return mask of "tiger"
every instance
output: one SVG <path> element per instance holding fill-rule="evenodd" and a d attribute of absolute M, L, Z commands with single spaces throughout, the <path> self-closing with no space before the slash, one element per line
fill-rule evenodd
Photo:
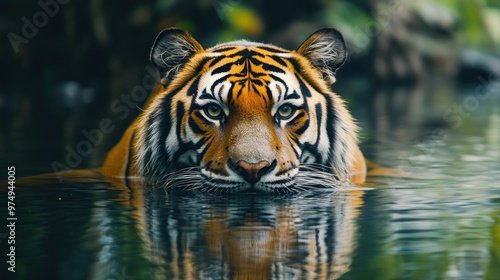
<path fill-rule="evenodd" d="M 261 192 L 296 192 L 317 186 L 338 186 L 346 183 L 359 184 L 366 181 L 367 165 L 358 144 L 358 126 L 343 100 L 330 89 L 336 81 L 336 72 L 347 60 L 347 48 L 342 34 L 334 28 L 323 28 L 313 33 L 293 52 L 271 44 L 240 40 L 222 43 L 206 49 L 186 31 L 173 27 L 160 31 L 151 49 L 150 60 L 159 73 L 159 80 L 145 104 L 141 113 L 127 129 L 120 140 L 107 154 L 101 172 L 105 177 L 137 180 L 167 187 L 194 190 L 228 192 L 254 191 Z"/>

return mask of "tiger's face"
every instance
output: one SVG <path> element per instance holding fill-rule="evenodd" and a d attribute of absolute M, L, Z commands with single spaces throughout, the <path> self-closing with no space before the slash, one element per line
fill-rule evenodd
<path fill-rule="evenodd" d="M 235 45 L 231 51 L 225 51 L 229 57 L 221 60 L 200 77 L 200 82 L 192 103 L 187 128 L 190 134 L 204 139 L 204 145 L 200 150 L 200 159 L 201 175 L 208 180 L 216 180 L 219 187 L 242 189 L 253 187 L 260 190 L 271 190 L 277 187 L 287 187 L 294 183 L 293 179 L 299 171 L 300 161 L 313 160 L 304 158 L 305 143 L 315 142 L 311 135 L 317 135 L 315 124 L 318 116 L 315 116 L 314 106 L 321 106 L 319 102 L 315 102 L 310 109 L 306 90 L 301 88 L 295 74 L 279 63 L 285 63 L 286 53 L 269 52 L 258 47 L 258 46 Z M 198 164 L 195 157 L 179 159 L 190 165 Z M 228 70 L 220 73 L 220 68 Z"/>
<path fill-rule="evenodd" d="M 288 51 L 271 45 L 242 41 L 230 42 L 205 50 L 187 33 L 178 29 L 167 29 L 158 36 L 151 53 L 152 61 L 161 74 L 164 89 L 156 95 L 140 118 L 136 162 L 141 175 L 153 181 L 164 181 L 168 186 L 212 190 L 238 191 L 253 189 L 268 192 L 284 190 L 297 190 L 312 184 L 329 184 L 348 178 L 353 159 L 352 150 L 356 143 L 356 126 L 340 98 L 328 89 L 335 79 L 334 73 L 344 62 L 346 55 L 345 46 L 340 33 L 333 29 L 320 30 L 307 39 L 297 51 Z"/>

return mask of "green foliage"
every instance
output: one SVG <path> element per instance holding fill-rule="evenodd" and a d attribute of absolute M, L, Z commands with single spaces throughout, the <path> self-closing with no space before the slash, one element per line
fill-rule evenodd
<path fill-rule="evenodd" d="M 362 52 L 366 51 L 370 41 L 378 35 L 379 29 L 387 27 L 391 21 L 390 17 L 398 13 L 398 5 L 402 5 L 410 9 L 419 17 L 424 19 L 430 17 L 434 20 L 444 20 L 439 13 L 440 9 L 443 15 L 451 15 L 458 26 L 458 35 L 460 44 L 464 47 L 482 49 L 487 48 L 494 49 L 500 47 L 500 32 L 497 30 L 500 25 L 500 2 L 494 0 L 484 1 L 466 1 L 444 0 L 430 1 L 426 0 L 420 1 L 378 1 L 377 10 L 368 10 L 349 1 L 343 0 L 329 2 L 319 14 L 320 19 L 329 25 L 336 27 L 344 33 L 346 38 L 351 38 L 357 51 Z"/>
<path fill-rule="evenodd" d="M 500 32 L 497 30 L 500 25 L 500 2 L 496 0 L 478 1 L 477 0 L 471 1 L 437 0 L 442 4 L 452 11 L 458 21 L 461 44 L 466 47 L 485 48 L 493 49 L 496 47 L 500 46 Z"/>
<path fill-rule="evenodd" d="M 374 17 L 359 7 L 347 1 L 337 1 L 327 7 L 324 11 L 320 12 L 319 18 L 327 23 L 327 25 L 334 26 L 342 32 L 346 38 L 351 38 L 354 42 L 354 47 L 357 52 L 363 52 L 367 51 L 369 45 L 370 39 L 366 34 L 366 29 L 374 22 Z"/>
<path fill-rule="evenodd" d="M 155 9 L 156 11 L 160 13 L 165 13 L 169 11 L 176 5 L 181 1 L 177 0 L 159 0 L 156 2 Z"/>

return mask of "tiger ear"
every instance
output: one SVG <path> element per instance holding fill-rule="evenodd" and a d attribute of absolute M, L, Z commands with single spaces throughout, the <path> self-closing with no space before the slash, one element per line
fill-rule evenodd
<path fill-rule="evenodd" d="M 301 54 L 309 60 L 315 68 L 316 68 L 323 74 L 323 78 L 327 83 L 332 84 L 336 81 L 335 76 L 336 70 L 343 65 L 347 57 L 346 46 L 343 37 L 339 31 L 333 28 L 326 28 L 319 30 L 314 33 L 302 43 L 297 52 Z"/>
<path fill-rule="evenodd" d="M 203 51 L 203 47 L 187 32 L 178 28 L 167 28 L 160 32 L 153 45 L 150 54 L 150 59 L 152 63 L 159 72 L 162 84 L 165 85 L 174 78 L 174 76 L 178 73 L 194 54 L 198 52 Z"/>

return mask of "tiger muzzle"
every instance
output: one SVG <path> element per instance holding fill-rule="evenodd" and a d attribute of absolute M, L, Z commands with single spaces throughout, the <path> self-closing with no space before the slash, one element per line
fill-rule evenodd
<path fill-rule="evenodd" d="M 256 183 L 265 175 L 270 173 L 276 166 L 276 152 L 273 148 L 273 134 L 269 128 L 265 123 L 259 122 L 254 119 L 250 122 L 241 122 L 232 129 L 230 133 L 230 140 L 228 150 L 228 167 L 243 179 L 252 185 Z"/>
<path fill-rule="evenodd" d="M 267 174 L 272 170 L 273 170 L 276 165 L 276 159 L 271 163 L 264 160 L 257 163 L 249 163 L 245 161 L 241 160 L 236 163 L 229 161 L 229 167 L 239 175 L 246 181 L 252 185 L 258 182 L 263 176 Z"/>

